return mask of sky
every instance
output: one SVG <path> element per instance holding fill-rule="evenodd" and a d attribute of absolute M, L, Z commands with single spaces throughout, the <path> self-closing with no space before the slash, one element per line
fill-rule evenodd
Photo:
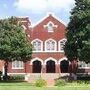
<path fill-rule="evenodd" d="M 0 0 L 0 18 L 5 18 L 13 16 L 22 17 L 27 17 L 25 16 L 29 17 L 29 18 L 32 23 L 33 24 L 37 23 L 37 22 L 47 15 L 48 13 L 52 13 L 60 19 L 63 20 L 67 25 L 69 21 L 70 13 L 71 9 L 75 6 L 75 1 L 73 0 Z"/>

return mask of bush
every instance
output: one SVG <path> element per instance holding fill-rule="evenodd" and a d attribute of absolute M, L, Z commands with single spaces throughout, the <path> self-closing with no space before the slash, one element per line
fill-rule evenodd
<path fill-rule="evenodd" d="M 25 80 L 25 76 L 23 75 L 12 75 L 14 76 L 10 76 L 9 80 L 12 81 L 24 81 Z"/>
<path fill-rule="evenodd" d="M 88 80 L 77 80 L 77 83 L 82 84 L 90 84 L 90 81 Z"/>
<path fill-rule="evenodd" d="M 0 70 L 0 79 L 1 81 L 2 72 Z"/>
<path fill-rule="evenodd" d="M 58 86 L 62 86 L 66 85 L 66 81 L 63 79 L 58 79 L 57 81 L 56 79 L 55 85 Z"/>
<path fill-rule="evenodd" d="M 47 82 L 43 79 L 38 79 L 35 84 L 37 87 L 42 87 L 47 85 Z"/>

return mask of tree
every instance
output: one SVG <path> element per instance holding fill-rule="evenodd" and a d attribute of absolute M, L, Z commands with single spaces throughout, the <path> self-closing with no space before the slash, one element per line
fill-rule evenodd
<path fill-rule="evenodd" d="M 32 47 L 30 43 L 27 39 L 25 33 L 23 33 L 23 31 L 22 24 L 19 24 L 17 23 L 18 21 L 16 17 L 10 17 L 12 18 L 4 19 L 0 20 L 0 59 L 5 61 L 5 76 L 7 76 L 7 71 L 8 63 L 9 61 L 20 60 L 25 62 L 26 61 L 30 59 L 31 57 L 32 51 Z"/>
<path fill-rule="evenodd" d="M 65 55 L 67 56 L 68 60 L 72 61 L 71 62 L 78 59 L 81 61 L 90 62 L 90 0 L 75 0 L 75 7 L 72 9 L 71 14 L 70 21 L 66 30 L 66 34 L 67 40 L 65 47 Z"/>

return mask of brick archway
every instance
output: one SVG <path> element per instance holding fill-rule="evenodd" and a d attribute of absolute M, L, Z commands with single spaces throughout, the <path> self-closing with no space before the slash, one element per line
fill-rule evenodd
<path fill-rule="evenodd" d="M 68 73 L 69 62 L 66 60 L 62 60 L 64 61 L 61 61 L 60 65 L 61 73 Z"/>
<path fill-rule="evenodd" d="M 55 62 L 51 60 L 49 60 L 48 62 L 47 60 L 46 67 L 46 73 L 55 73 Z"/>
<path fill-rule="evenodd" d="M 35 73 L 41 73 L 41 62 L 37 60 L 33 62 L 32 68 L 32 72 Z"/>

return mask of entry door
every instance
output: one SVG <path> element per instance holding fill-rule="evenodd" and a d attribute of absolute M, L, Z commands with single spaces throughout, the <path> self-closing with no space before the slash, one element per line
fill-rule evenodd
<path fill-rule="evenodd" d="M 61 73 L 68 73 L 69 62 L 65 60 L 64 60 L 62 61 L 61 61 L 60 65 Z"/>
<path fill-rule="evenodd" d="M 38 61 L 34 61 L 33 64 L 33 73 L 41 73 L 41 62 L 37 60 Z"/>
<path fill-rule="evenodd" d="M 49 61 L 47 61 L 46 70 L 47 73 L 55 73 L 55 62 L 51 60 Z"/>

